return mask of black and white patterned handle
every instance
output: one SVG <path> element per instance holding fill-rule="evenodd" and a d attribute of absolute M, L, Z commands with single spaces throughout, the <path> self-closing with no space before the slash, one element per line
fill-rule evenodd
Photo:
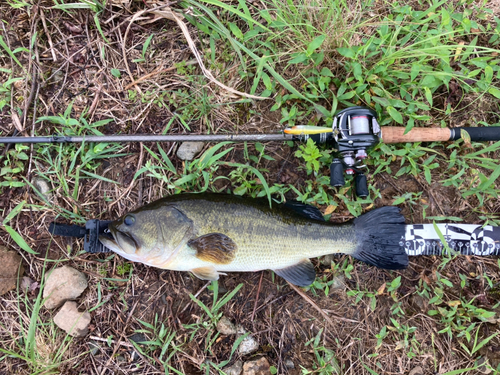
<path fill-rule="evenodd" d="M 447 223 L 443 224 L 436 224 L 439 231 L 442 235 L 452 251 L 465 255 L 476 255 L 483 256 L 500 255 L 500 227 L 488 225 L 484 226 L 469 224 L 454 224 Z M 413 224 L 411 225 L 406 225 L 406 231 L 405 238 L 401 239 L 400 245 L 404 247 L 406 252 L 409 256 L 428 255 L 440 255 L 446 252 L 445 247 L 442 242 L 438 233 L 435 229 L 433 224 Z"/>

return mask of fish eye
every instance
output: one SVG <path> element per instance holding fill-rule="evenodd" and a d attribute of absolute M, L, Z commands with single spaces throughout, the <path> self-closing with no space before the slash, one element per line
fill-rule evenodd
<path fill-rule="evenodd" d="M 130 226 L 134 224 L 135 222 L 135 217 L 131 215 L 127 215 L 124 219 L 124 221 L 123 221 L 126 226 Z"/>

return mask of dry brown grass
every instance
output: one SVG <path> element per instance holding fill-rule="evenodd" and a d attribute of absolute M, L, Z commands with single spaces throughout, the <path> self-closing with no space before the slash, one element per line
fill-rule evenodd
<path fill-rule="evenodd" d="M 22 69 L 9 57 L 0 58 L 1 67 L 12 70 L 23 79 L 14 86 L 9 107 L 20 108 L 18 130 L 24 135 L 53 133 L 55 125 L 35 122 L 37 117 L 61 114 L 73 102 L 72 117 L 77 118 L 85 111 L 88 123 L 110 118 L 114 121 L 101 129 L 104 133 L 162 133 L 175 115 L 182 90 L 189 92 L 196 101 L 206 100 L 210 110 L 205 113 L 194 113 L 190 128 L 192 133 L 274 131 L 281 128 L 279 112 L 270 112 L 272 101 L 233 105 L 234 95 L 205 80 L 195 62 L 182 32 L 173 21 L 155 20 L 148 14 L 131 24 L 130 19 L 145 7 L 144 1 L 122 2 L 106 7 L 100 18 L 106 42 L 95 27 L 91 12 L 85 11 L 64 12 L 52 8 L 52 1 L 42 0 L 32 6 L 17 9 L 4 2 L 0 3 L 1 35 L 12 49 L 22 46 L 30 50 L 30 38 L 37 32 L 31 60 L 26 52 L 18 54 Z M 46 229 L 63 208 L 81 217 L 109 219 L 169 193 L 166 183 L 150 177 L 132 177 L 151 158 L 142 145 L 130 144 L 122 147 L 124 157 L 107 159 L 98 170 L 99 175 L 118 183 L 89 179 L 82 181 L 74 197 L 68 196 L 53 173 L 50 182 L 53 191 L 51 205 L 44 204 L 30 188 L 5 189 L 0 197 L 0 207 L 4 216 L 23 199 L 42 208 L 24 210 L 11 224 L 39 254 L 35 256 L 21 252 L 26 264 L 26 275 L 40 283 L 46 260 L 61 260 L 85 273 L 89 279 L 89 287 L 79 301 L 81 309 L 90 309 L 105 302 L 93 311 L 89 337 L 70 342 L 54 372 L 64 374 L 164 374 L 157 350 L 147 355 L 135 354 L 129 338 L 134 332 L 145 328 L 140 321 L 152 324 L 156 318 L 176 334 L 174 341 L 180 348 L 170 362 L 183 374 L 201 374 L 200 367 L 207 359 L 217 364 L 229 358 L 235 337 L 220 336 L 209 351 L 205 349 L 206 330 L 200 329 L 195 335 L 189 326 L 207 321 L 202 309 L 188 297 L 194 293 L 207 305 L 211 305 L 212 293 L 203 282 L 185 273 L 158 270 L 135 263 L 131 276 L 121 274 L 125 261 L 115 256 L 82 254 L 81 242 L 60 238 L 51 239 Z M 425 375 L 474 366 L 476 357 L 470 357 L 459 344 L 464 339 L 437 333 L 444 327 L 439 317 L 428 315 L 429 305 L 416 294 L 424 280 L 433 288 L 437 285 L 436 273 L 442 260 L 435 257 L 413 258 L 408 270 L 390 273 L 349 260 L 354 267 L 344 289 L 332 291 L 326 297 L 321 290 L 307 292 L 316 308 L 271 274 L 230 274 L 221 281 L 221 287 L 231 291 L 241 282 L 245 285 L 223 309 L 224 315 L 254 334 L 261 344 L 258 354 L 266 356 L 281 374 L 301 374 L 300 366 L 310 370 L 317 361 L 313 347 L 305 344 L 321 332 L 319 346 L 330 350 L 344 368 L 344 374 L 369 374 L 365 366 L 384 374 L 406 374 L 420 366 Z M 36 287 L 30 291 L 14 291 L 0 298 L 0 346 L 20 354 L 19 340 L 26 337 L 30 320 L 36 317 L 40 324 L 35 336 L 37 363 L 35 367 L 23 359 L 4 356 L 0 364 L 0 374 L 33 374 L 35 368 L 52 362 L 64 339 L 61 331 L 51 325 L 51 313 L 43 309 L 33 317 L 31 309 L 39 291 Z M 445 302 L 455 301 L 464 294 L 467 299 L 476 298 L 478 307 L 498 312 L 500 273 L 495 259 L 464 257 L 453 260 L 441 271 L 454 286 L 443 291 Z M 423 191 L 428 215 L 459 216 L 473 222 L 479 222 L 478 214 L 469 214 L 475 200 L 460 200 L 453 189 L 431 188 L 419 177 L 406 177 L 395 183 L 389 175 L 383 173 L 374 180 L 383 197 L 376 204 L 390 204 L 397 194 Z M 277 161 L 262 161 L 268 181 L 301 186 L 307 178 L 290 150 L 278 145 L 268 145 L 265 151 Z M 394 301 L 387 291 L 376 293 L 397 276 L 402 276 L 402 285 L 396 294 L 404 314 L 397 318 L 400 324 L 417 327 L 414 335 L 415 357 L 409 358 L 402 334 L 391 331 L 378 349 L 376 336 L 384 326 L 393 327 L 391 311 Z M 238 57 L 226 55 L 210 68 L 217 79 L 238 90 L 249 91 L 251 81 L 238 76 Z M 464 123 L 471 117 L 484 121 L 496 120 L 495 105 L 489 98 L 464 97 L 462 112 L 455 118 L 456 124 Z M 343 34 L 345 28 L 332 29 L 331 38 L 355 44 L 360 42 L 359 34 L 368 35 L 375 29 L 368 23 Z M 26 163 L 25 176 L 30 181 L 38 174 L 50 175 L 51 168 L 33 155 Z M 478 353 L 496 367 L 499 362 L 500 339 L 496 337 Z M 0 112 L 0 135 L 12 134 L 16 127 L 8 107 Z M 377 306 L 373 311 L 367 297 L 356 303 L 348 291 L 364 291 L 376 294 Z M 403 212 L 413 223 L 422 221 L 422 208 L 406 205 Z M 164 144 L 163 148 L 179 171 L 184 163 L 175 157 L 176 144 Z M 142 46 L 151 34 L 156 35 L 144 63 L 134 63 L 141 55 Z M 498 320 L 481 325 L 481 337 L 487 337 L 498 329 Z M 298 70 L 287 68 L 286 77 L 299 88 L 303 83 Z M 346 25 L 355 25 L 359 21 L 355 1 L 350 12 L 344 16 Z M 243 161 L 243 145 L 238 145 L 225 158 L 229 161 Z M 333 218 L 339 223 L 352 217 L 341 203 Z M 317 262 L 317 270 L 329 280 L 336 276 L 332 269 Z M 499 202 L 491 200 L 483 206 L 486 213 L 499 213 Z M 291 53 L 297 48 L 295 38 L 283 35 L 279 43 L 289 43 Z M 172 134 L 186 131 L 179 120 L 174 120 L 169 129 Z M 190 25 L 190 32 L 200 50 L 207 45 Z M 335 73 L 342 74 L 341 65 L 331 56 L 327 62 Z M 16 246 L 6 232 L 0 232 L 1 241 L 9 246 Z M 459 274 L 467 275 L 469 287 L 461 289 Z M 100 346 L 98 354 L 90 354 L 92 340 Z M 382 15 L 388 10 L 380 3 L 374 11 Z M 295 369 L 285 369 L 286 359 L 294 361 Z M 312 9 L 307 17 L 317 22 L 317 16 Z M 69 189 L 75 188 L 75 181 L 67 177 Z M 121 78 L 111 75 L 112 68 L 121 72 Z M 494 281 L 494 288 L 489 287 L 485 275 Z M 0 83 L 9 75 L 0 70 Z M 222 190 L 231 184 L 223 181 L 218 187 Z M 330 325 L 318 308 L 335 323 Z M 230 171 L 222 168 L 217 173 L 222 176 Z M 283 67 L 290 57 L 284 52 Z M 340 264 L 348 257 L 337 258 Z M 175 67 L 185 61 L 186 67 Z"/>

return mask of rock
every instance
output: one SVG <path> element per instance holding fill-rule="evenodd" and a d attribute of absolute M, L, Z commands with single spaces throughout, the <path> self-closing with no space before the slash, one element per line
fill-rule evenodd
<path fill-rule="evenodd" d="M 294 363 L 293 362 L 291 359 L 286 359 L 284 362 L 284 366 L 288 369 L 294 369 L 295 367 Z"/>
<path fill-rule="evenodd" d="M 54 323 L 59 327 L 65 331 L 72 336 L 77 337 L 81 337 L 86 335 L 88 331 L 88 326 L 90 323 L 91 318 L 89 312 L 80 312 L 78 311 L 76 302 L 71 301 L 67 301 L 56 315 L 54 318 Z"/>
<path fill-rule="evenodd" d="M 409 372 L 409 375 L 424 375 L 424 373 L 422 369 L 422 367 L 418 366 L 414 368 Z"/>
<path fill-rule="evenodd" d="M 204 146 L 204 142 L 183 142 L 180 146 L 177 151 L 177 157 L 182 160 L 189 161 L 193 160 L 196 155 L 202 150 Z"/>
<path fill-rule="evenodd" d="M 243 365 L 242 361 L 236 361 L 233 365 L 224 367 L 222 371 L 227 375 L 239 375 L 242 373 Z"/>
<path fill-rule="evenodd" d="M 48 298 L 44 305 L 47 309 L 52 309 L 57 307 L 67 300 L 75 299 L 80 296 L 87 286 L 87 280 L 84 274 L 68 266 L 64 266 L 56 269 L 53 269 L 46 279 L 46 280 L 43 292 L 43 298 Z"/>
<path fill-rule="evenodd" d="M 414 306 L 416 311 L 421 312 L 427 312 L 429 308 L 429 304 L 427 299 L 415 293 L 410 298 L 410 303 Z"/>
<path fill-rule="evenodd" d="M 334 258 L 335 259 L 333 254 L 328 254 L 324 256 L 323 256 L 320 261 L 321 263 L 322 264 L 329 267 L 334 262 Z"/>
<path fill-rule="evenodd" d="M 17 252 L 12 250 L 8 250 L 6 247 L 0 246 L 0 296 L 16 288 L 18 281 L 18 277 L 24 273 L 24 269 L 22 265 L 22 258 Z"/>
<path fill-rule="evenodd" d="M 129 340 L 134 342 L 138 344 L 140 344 L 149 340 L 148 339 L 143 333 L 134 333 L 128 338 Z"/>
<path fill-rule="evenodd" d="M 488 359 L 483 357 L 476 361 L 476 365 L 478 369 L 478 371 L 482 373 L 483 374 L 490 374 L 492 371 L 489 365 L 488 360 Z"/>
<path fill-rule="evenodd" d="M 248 335 L 240 344 L 238 348 L 238 351 L 240 355 L 244 355 L 249 354 L 256 351 L 259 347 L 259 343 L 258 342 L 252 335 Z M 247 332 L 242 325 L 238 324 L 236 327 L 236 331 L 237 331 L 239 337 L 247 333 Z"/>
<path fill-rule="evenodd" d="M 240 344 L 238 348 L 238 351 L 240 355 L 246 355 L 254 352 L 258 350 L 259 346 L 258 342 L 252 335 L 248 335 Z"/>
<path fill-rule="evenodd" d="M 243 374 L 241 375 L 271 375 L 270 367 L 269 363 L 265 357 L 262 357 L 262 358 L 255 360 L 247 362 L 243 365 Z"/>
<path fill-rule="evenodd" d="M 100 350 L 100 345 L 95 341 L 91 341 L 87 344 L 89 345 L 90 353 L 90 354 L 94 356 L 98 354 Z"/>
<path fill-rule="evenodd" d="M 237 332 L 240 336 L 246 333 L 247 332 L 243 326 L 239 324 L 236 327 Z"/>
<path fill-rule="evenodd" d="M 26 276 L 23 276 L 21 282 L 21 289 L 25 291 L 27 291 L 30 289 L 34 282 L 32 279 Z"/>
<path fill-rule="evenodd" d="M 217 324 L 217 329 L 221 334 L 228 335 L 232 335 L 237 333 L 237 330 L 235 326 L 227 317 L 223 316 L 219 321 Z"/>
<path fill-rule="evenodd" d="M 333 278 L 335 279 L 331 280 L 333 281 L 329 288 L 331 290 L 329 291 L 336 290 L 344 290 L 346 289 L 346 285 L 344 276 L 343 275 L 339 275 Z"/>
<path fill-rule="evenodd" d="M 41 177 L 37 177 L 33 179 L 33 185 L 36 190 L 41 194 L 44 199 L 44 200 L 49 201 L 52 199 L 51 189 L 47 181 Z"/>
<path fill-rule="evenodd" d="M 141 358 L 137 351 L 133 350 L 135 351 L 132 351 L 130 356 L 131 360 L 132 361 L 136 361 L 140 359 L 141 359 Z"/>

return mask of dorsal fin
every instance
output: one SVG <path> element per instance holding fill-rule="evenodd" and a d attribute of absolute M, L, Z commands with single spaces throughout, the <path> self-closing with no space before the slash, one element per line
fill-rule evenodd
<path fill-rule="evenodd" d="M 312 205 L 305 204 L 301 202 L 292 200 L 284 202 L 284 206 L 290 208 L 296 213 L 304 217 L 314 220 L 324 222 L 325 220 L 320 210 Z"/>

